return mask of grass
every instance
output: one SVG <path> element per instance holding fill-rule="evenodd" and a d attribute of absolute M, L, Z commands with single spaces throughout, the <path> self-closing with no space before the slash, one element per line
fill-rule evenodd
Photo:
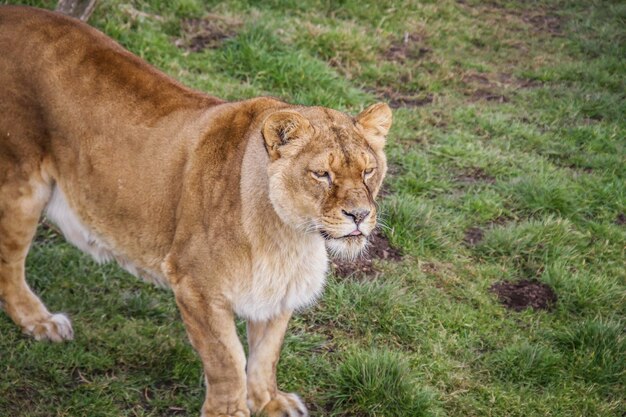
<path fill-rule="evenodd" d="M 331 376 L 333 383 L 328 389 L 328 395 L 330 406 L 330 415 L 340 415 L 389 416 L 408 415 L 417 417 L 426 416 L 432 401 L 430 393 L 415 390 L 407 361 L 399 353 L 387 350 L 381 351 L 364 351 L 360 351 L 346 353 L 344 360 L 338 367 L 337 371 Z"/>
<path fill-rule="evenodd" d="M 292 320 L 279 367 L 279 385 L 302 394 L 314 416 L 622 416 L 626 411 L 626 252 L 626 139 L 626 6 L 620 1 L 537 0 L 455 1 L 287 1 L 115 0 L 100 2 L 90 22 L 135 53 L 190 86 L 231 100 L 270 94 L 292 102 L 324 105 L 355 113 L 377 99 L 396 106 L 387 152 L 391 167 L 386 185 L 388 193 L 381 202 L 387 237 L 406 254 L 401 262 L 377 262 L 382 274 L 375 279 L 331 277 L 323 300 Z M 171 294 L 137 281 L 113 265 L 98 266 L 51 231 L 42 228 L 28 258 L 28 280 L 52 311 L 67 311 L 73 320 L 77 340 L 60 345 L 34 342 L 23 336 L 5 315 L 0 315 L 0 416 L 152 416 L 197 415 L 203 396 L 201 366 L 187 340 Z M 559 299 L 552 311 L 508 311 L 488 289 L 498 280 L 537 280 L 553 287 Z M 214 47 L 191 53 L 175 44 L 183 35 L 183 19 L 218 15 L 234 34 Z M 479 228 L 483 236 L 475 243 L 466 242 L 466 230 Z M 35 0 L 19 3 L 53 8 L 55 1 Z"/>

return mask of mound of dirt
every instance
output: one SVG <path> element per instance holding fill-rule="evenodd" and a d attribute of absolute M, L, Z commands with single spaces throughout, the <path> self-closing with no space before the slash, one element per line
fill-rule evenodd
<path fill-rule="evenodd" d="M 348 261 L 337 259 L 332 260 L 331 267 L 336 275 L 342 277 L 347 277 L 359 274 L 362 275 L 373 275 L 378 272 L 373 263 L 373 259 L 380 259 L 394 261 L 398 261 L 402 259 L 402 255 L 400 251 L 390 246 L 388 239 L 377 229 L 370 238 L 370 243 L 366 253 L 362 256 L 352 261 Z"/>
<path fill-rule="evenodd" d="M 557 296 L 553 289 L 548 285 L 534 280 L 523 280 L 518 282 L 501 281 L 494 284 L 490 287 L 490 291 L 495 293 L 501 303 L 507 308 L 516 311 L 521 311 L 529 307 L 538 310 L 551 310 L 555 305 L 557 301 Z"/>

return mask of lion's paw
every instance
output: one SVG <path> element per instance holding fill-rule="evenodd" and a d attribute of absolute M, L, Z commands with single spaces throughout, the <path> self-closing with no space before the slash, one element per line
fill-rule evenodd
<path fill-rule="evenodd" d="M 49 340 L 55 342 L 60 342 L 73 339 L 73 331 L 71 323 L 67 316 L 63 314 L 52 314 L 44 318 L 25 324 L 23 328 L 24 333 L 32 336 L 37 340 Z"/>
<path fill-rule="evenodd" d="M 218 414 L 208 413 L 203 411 L 201 415 L 201 417 L 250 417 L 250 413 L 247 411 L 237 411 L 233 414 Z"/>
<path fill-rule="evenodd" d="M 308 417 L 308 412 L 306 407 L 298 395 L 291 393 L 286 393 L 280 392 L 266 404 L 261 411 L 260 415 L 264 417 Z"/>

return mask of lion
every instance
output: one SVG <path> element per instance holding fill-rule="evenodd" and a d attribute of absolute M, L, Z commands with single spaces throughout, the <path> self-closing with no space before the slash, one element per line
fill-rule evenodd
<path fill-rule="evenodd" d="M 42 214 L 58 226 L 67 240 L 100 262 L 114 260 L 132 274 L 172 289 L 191 343 L 202 361 L 207 389 L 201 416 L 244 417 L 257 413 L 271 417 L 308 416 L 307 408 L 298 395 L 279 391 L 276 381 L 276 365 L 291 314 L 313 303 L 322 292 L 328 267 L 328 253 L 354 258 L 364 249 L 377 221 L 375 200 L 386 172 L 385 141 L 392 122 L 391 109 L 384 103 L 373 104 L 355 117 L 328 108 L 293 105 L 266 96 L 232 103 L 186 88 L 127 51 L 100 32 L 79 21 L 51 12 L 26 7 L 4 6 L 0 8 L 0 247 L 0 298 L 5 312 L 24 332 L 38 340 L 62 341 L 74 338 L 71 323 L 66 314 L 52 314 L 25 282 L 25 259 Z M 246 320 L 249 351 L 247 361 L 235 328 L 235 315 Z"/>

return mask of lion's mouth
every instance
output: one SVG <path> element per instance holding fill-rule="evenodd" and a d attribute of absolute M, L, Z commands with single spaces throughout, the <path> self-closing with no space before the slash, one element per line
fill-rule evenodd
<path fill-rule="evenodd" d="M 368 237 L 363 233 L 357 229 L 348 234 L 341 236 L 338 237 L 334 236 L 327 231 L 323 229 L 319 231 L 321 232 L 320 233 L 325 240 L 359 240 Z"/>

